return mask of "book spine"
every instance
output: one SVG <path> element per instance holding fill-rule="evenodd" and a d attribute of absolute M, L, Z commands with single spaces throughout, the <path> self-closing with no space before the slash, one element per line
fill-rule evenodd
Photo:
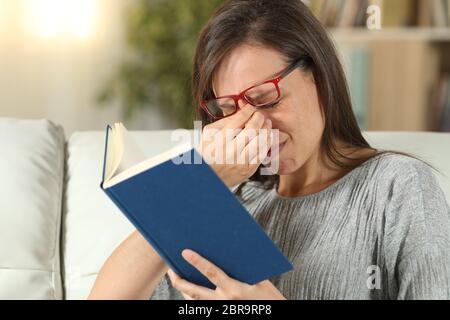
<path fill-rule="evenodd" d="M 102 182 L 103 182 L 105 178 L 106 164 L 107 153 L 108 143 L 109 134 L 111 129 L 111 126 L 109 125 L 107 125 L 106 130 L 106 134 L 105 143 L 103 164 L 102 177 Z"/>
<path fill-rule="evenodd" d="M 128 209 L 123 205 L 119 199 L 110 188 L 104 189 L 102 184 L 101 186 L 102 189 L 106 194 L 130 221 L 138 230 L 145 239 L 151 244 L 153 248 L 168 265 L 175 272 L 182 278 L 186 279 L 186 276 L 184 274 L 170 258 L 161 248 L 158 244 L 152 237 L 151 235 L 146 232 L 144 228 L 142 228 L 139 222 L 130 214 Z"/>

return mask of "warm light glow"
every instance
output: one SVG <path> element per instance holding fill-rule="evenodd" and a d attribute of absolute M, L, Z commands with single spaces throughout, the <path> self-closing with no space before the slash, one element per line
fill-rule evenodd
<path fill-rule="evenodd" d="M 96 8 L 95 4 L 96 0 L 27 0 L 26 5 L 29 13 L 30 25 L 34 31 L 40 36 L 46 38 L 51 38 L 69 35 L 81 38 L 86 38 L 92 33 L 93 29 Z"/>

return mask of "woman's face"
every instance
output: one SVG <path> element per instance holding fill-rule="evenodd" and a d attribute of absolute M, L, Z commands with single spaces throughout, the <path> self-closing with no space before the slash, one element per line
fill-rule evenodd
<path fill-rule="evenodd" d="M 279 175 L 289 175 L 300 169 L 308 159 L 320 152 L 320 143 L 324 127 L 324 122 L 313 77 L 313 76 L 297 68 L 279 83 L 282 96 L 280 103 L 273 108 L 259 110 L 265 117 L 272 119 L 273 129 L 279 129 L 280 154 L 279 159 Z M 242 45 L 230 53 L 222 62 L 214 76 L 213 82 L 216 96 L 234 95 L 254 85 L 273 78 L 288 66 L 283 55 L 276 51 L 266 47 L 250 45 Z M 245 104 L 242 100 L 241 107 Z"/>

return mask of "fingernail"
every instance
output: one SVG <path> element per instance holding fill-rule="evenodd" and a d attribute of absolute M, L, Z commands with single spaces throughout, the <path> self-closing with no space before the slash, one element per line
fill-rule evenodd
<path fill-rule="evenodd" d="M 182 252 L 182 256 L 186 259 L 188 260 L 193 257 L 193 252 L 191 251 L 192 250 L 186 249 Z"/>

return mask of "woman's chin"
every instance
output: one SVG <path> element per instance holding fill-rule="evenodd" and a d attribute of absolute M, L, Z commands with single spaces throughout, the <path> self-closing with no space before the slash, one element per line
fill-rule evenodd
<path fill-rule="evenodd" d="M 269 169 L 272 174 L 281 175 L 288 175 L 296 171 L 292 169 L 292 163 L 293 162 L 284 160 L 277 159 L 272 161 L 271 160 L 270 164 L 266 165 L 266 168 Z"/>
<path fill-rule="evenodd" d="M 292 173 L 292 172 L 289 168 L 288 166 L 283 166 L 281 163 L 277 174 L 280 175 L 288 175 Z"/>
<path fill-rule="evenodd" d="M 297 162 L 292 159 L 285 159 L 281 158 L 280 160 L 279 158 L 278 171 L 277 175 L 289 175 L 295 173 L 298 169 Z"/>

